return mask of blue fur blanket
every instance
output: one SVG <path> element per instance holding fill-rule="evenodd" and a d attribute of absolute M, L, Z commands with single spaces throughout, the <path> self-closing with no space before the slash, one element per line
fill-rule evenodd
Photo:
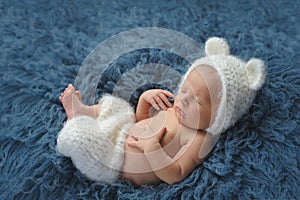
<path fill-rule="evenodd" d="M 0 199 L 192 199 L 297 199 L 300 195 L 300 97 L 299 13 L 300 1 L 261 1 L 257 0 L 251 1 L 137 1 L 70 1 L 46 0 L 34 1 L 2 0 L 0 4 L 0 43 L 1 47 L 0 62 L 1 103 L 0 130 Z M 210 157 L 193 171 L 191 175 L 181 182 L 173 185 L 161 184 L 150 186 L 135 187 L 123 180 L 111 185 L 89 181 L 75 168 L 69 159 L 58 155 L 56 151 L 56 139 L 66 117 L 58 97 L 68 83 L 74 83 L 79 69 L 84 60 L 97 45 L 108 38 L 121 32 L 142 27 L 162 27 L 188 35 L 200 44 L 213 35 L 227 38 L 233 54 L 247 60 L 252 57 L 258 57 L 265 61 L 268 73 L 266 82 L 249 111 L 236 125 L 221 136 Z M 157 49 L 140 49 L 116 58 L 97 85 L 97 95 L 107 92 L 111 92 L 124 71 L 145 63 L 159 63 L 171 66 L 182 74 L 186 69 L 188 63 L 183 59 L 171 53 Z M 135 106 L 139 93 L 146 88 L 140 87 L 131 96 L 131 103 Z M 153 84 L 147 87 L 160 86 Z"/>

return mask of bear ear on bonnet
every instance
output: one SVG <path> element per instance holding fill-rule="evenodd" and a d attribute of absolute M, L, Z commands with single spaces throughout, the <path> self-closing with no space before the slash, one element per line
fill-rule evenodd
<path fill-rule="evenodd" d="M 265 78 L 265 66 L 263 61 L 259 59 L 255 58 L 251 58 L 246 64 L 246 71 L 249 83 L 250 88 L 253 90 L 259 90 L 262 86 L 264 82 Z"/>
<path fill-rule="evenodd" d="M 208 39 L 205 44 L 205 52 L 207 56 L 214 55 L 229 55 L 230 53 L 230 48 L 228 44 L 225 39 L 216 37 L 211 37 L 213 38 Z"/>
<path fill-rule="evenodd" d="M 264 82 L 265 78 L 265 66 L 262 60 L 255 58 L 251 58 L 246 64 L 246 72 L 249 84 L 250 89 L 255 90 L 259 90 L 262 86 Z M 211 37 L 206 41 L 205 46 L 205 50 L 206 56 L 213 56 L 222 55 L 229 56 L 230 52 L 230 48 L 227 42 L 224 38 L 215 37 Z"/>

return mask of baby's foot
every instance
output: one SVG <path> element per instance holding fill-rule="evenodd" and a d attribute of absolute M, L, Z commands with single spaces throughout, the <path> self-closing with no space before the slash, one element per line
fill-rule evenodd
<path fill-rule="evenodd" d="M 82 102 L 82 98 L 81 94 L 79 90 L 76 90 L 75 93 L 78 98 L 80 102 Z M 62 100 L 62 98 L 64 94 L 68 89 L 68 87 L 67 87 L 64 92 L 63 94 L 62 92 L 59 98 L 61 102 Z"/>
<path fill-rule="evenodd" d="M 79 98 L 79 97 L 81 97 L 80 92 L 78 97 L 78 92 L 77 95 L 73 86 L 74 85 L 69 84 L 68 86 L 59 98 L 62 103 L 64 108 L 66 112 L 67 118 L 70 119 L 79 114 L 82 107 L 84 106 Z"/>

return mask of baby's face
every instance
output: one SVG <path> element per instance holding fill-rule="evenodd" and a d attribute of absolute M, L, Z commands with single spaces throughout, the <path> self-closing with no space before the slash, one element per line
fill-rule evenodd
<path fill-rule="evenodd" d="M 182 124 L 196 130 L 208 128 L 212 122 L 216 112 L 218 106 L 221 98 L 217 96 L 221 88 L 221 83 L 218 77 L 217 73 L 213 68 L 206 66 L 202 66 L 194 69 L 189 73 L 180 90 L 176 99 L 175 98 L 174 106 L 176 113 L 176 115 L 180 122 Z"/>

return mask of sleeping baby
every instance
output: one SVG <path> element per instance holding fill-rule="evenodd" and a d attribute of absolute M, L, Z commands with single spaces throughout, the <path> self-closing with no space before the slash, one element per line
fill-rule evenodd
<path fill-rule="evenodd" d="M 140 96 L 135 113 L 127 101 L 110 95 L 104 95 L 96 105 L 88 106 L 82 103 L 81 94 L 70 84 L 65 90 L 60 97 L 68 119 L 58 136 L 57 143 L 57 149 L 59 153 L 70 158 L 75 166 L 87 177 L 92 180 L 110 183 L 114 182 L 121 178 L 128 180 L 137 185 L 152 184 L 162 181 L 171 184 L 182 181 L 201 163 L 206 159 L 217 141 L 220 134 L 232 126 L 249 108 L 258 90 L 262 87 L 265 77 L 265 67 L 262 61 L 258 59 L 252 59 L 247 63 L 229 54 L 229 47 L 226 41 L 221 38 L 213 37 L 208 40 L 205 45 L 206 56 L 195 61 L 190 67 L 182 79 L 177 96 L 165 90 L 157 89 L 147 90 Z M 174 102 L 169 101 L 174 98 Z"/>

